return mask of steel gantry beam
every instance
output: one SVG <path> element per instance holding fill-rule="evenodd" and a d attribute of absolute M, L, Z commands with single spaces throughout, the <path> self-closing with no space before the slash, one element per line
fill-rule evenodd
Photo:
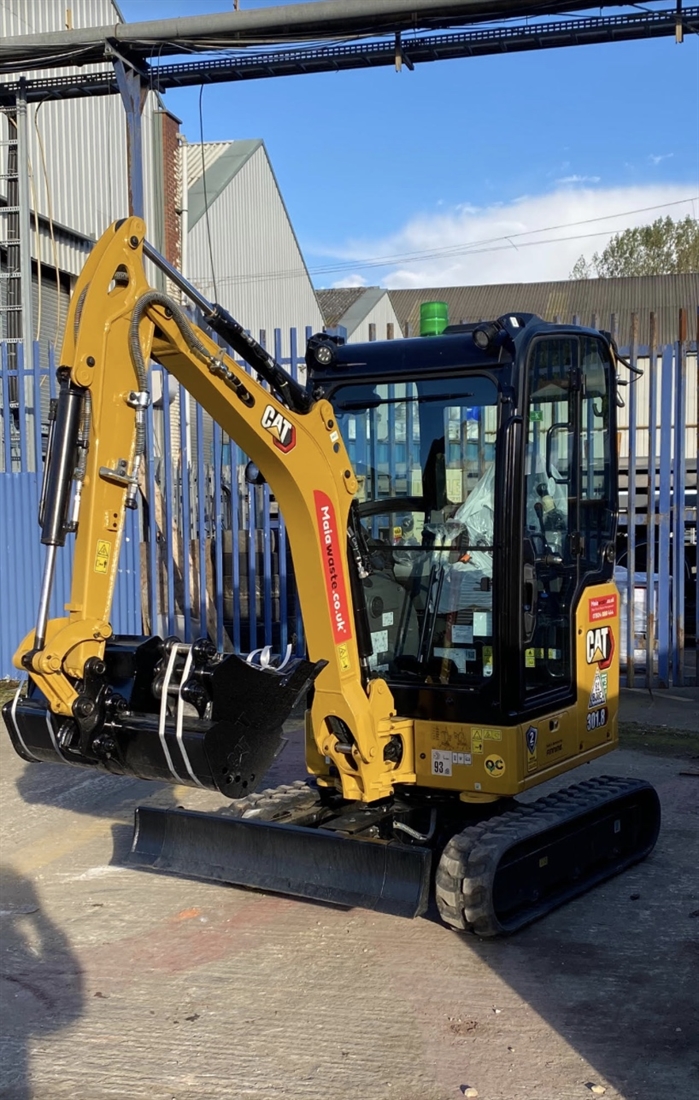
<path fill-rule="evenodd" d="M 425 35 L 347 45 L 281 49 L 258 52 L 241 51 L 218 59 L 150 66 L 142 71 L 145 85 L 160 91 L 186 86 L 393 65 L 398 61 L 410 66 L 431 61 L 650 38 L 677 34 L 678 14 L 670 9 L 657 12 L 637 12 L 604 17 L 513 25 L 444 34 Z M 97 72 L 27 81 L 24 90 L 29 103 L 53 98 L 67 99 L 93 95 L 118 94 L 120 90 L 114 69 Z M 681 28 L 691 31 L 699 25 L 699 6 L 681 12 Z M 16 84 L 0 84 L 0 106 L 13 106 L 16 98 Z"/>
<path fill-rule="evenodd" d="M 346 37 L 377 36 L 415 31 L 434 30 L 513 18 L 551 16 L 567 11 L 573 6 L 577 11 L 619 6 L 596 0 L 538 0 L 353 0 L 350 5 L 343 0 L 316 0 L 312 2 L 147 22 L 127 23 L 9 37 L 0 42 L 0 73 L 101 62 L 110 56 L 111 47 L 136 62 L 146 62 L 155 52 L 159 56 L 253 46 L 270 45 Z"/>

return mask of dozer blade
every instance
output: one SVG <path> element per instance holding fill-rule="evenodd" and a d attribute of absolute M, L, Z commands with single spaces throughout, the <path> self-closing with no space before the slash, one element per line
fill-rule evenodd
<path fill-rule="evenodd" d="M 373 839 L 357 839 L 328 830 L 225 817 L 198 812 L 137 807 L 133 845 L 127 864 L 210 881 L 222 882 L 349 907 L 359 907 L 411 918 L 424 913 L 429 899 L 432 854 L 428 849 Z"/>

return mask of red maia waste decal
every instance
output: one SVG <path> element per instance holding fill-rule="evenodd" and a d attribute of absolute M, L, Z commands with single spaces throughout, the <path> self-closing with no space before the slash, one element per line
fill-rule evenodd
<path fill-rule="evenodd" d="M 595 622 L 612 618 L 617 616 L 617 594 L 611 594 L 606 596 L 589 598 L 589 622 Z"/>
<path fill-rule="evenodd" d="M 326 494 L 321 491 L 315 490 L 314 497 L 317 519 L 323 556 L 326 587 L 335 642 L 345 642 L 352 638 L 351 620 L 347 598 L 341 557 L 338 551 L 338 533 L 335 512 L 332 503 Z"/>

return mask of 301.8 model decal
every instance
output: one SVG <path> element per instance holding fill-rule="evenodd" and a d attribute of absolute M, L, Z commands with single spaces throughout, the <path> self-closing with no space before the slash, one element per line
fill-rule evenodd
<path fill-rule="evenodd" d="M 587 716 L 587 730 L 590 731 L 600 728 L 606 725 L 608 720 L 608 707 L 603 707 L 597 710 L 589 712 Z"/>

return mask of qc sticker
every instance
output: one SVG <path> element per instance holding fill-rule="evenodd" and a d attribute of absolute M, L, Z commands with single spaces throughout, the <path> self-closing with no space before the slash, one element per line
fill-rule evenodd
<path fill-rule="evenodd" d="M 494 754 L 486 757 L 484 761 L 484 765 L 487 772 L 492 778 L 500 778 L 505 774 L 506 768 L 504 759 L 500 755 Z"/>
<path fill-rule="evenodd" d="M 94 567 L 94 572 L 105 575 L 108 571 L 109 562 L 111 555 L 111 541 L 100 539 L 97 544 Z"/>

